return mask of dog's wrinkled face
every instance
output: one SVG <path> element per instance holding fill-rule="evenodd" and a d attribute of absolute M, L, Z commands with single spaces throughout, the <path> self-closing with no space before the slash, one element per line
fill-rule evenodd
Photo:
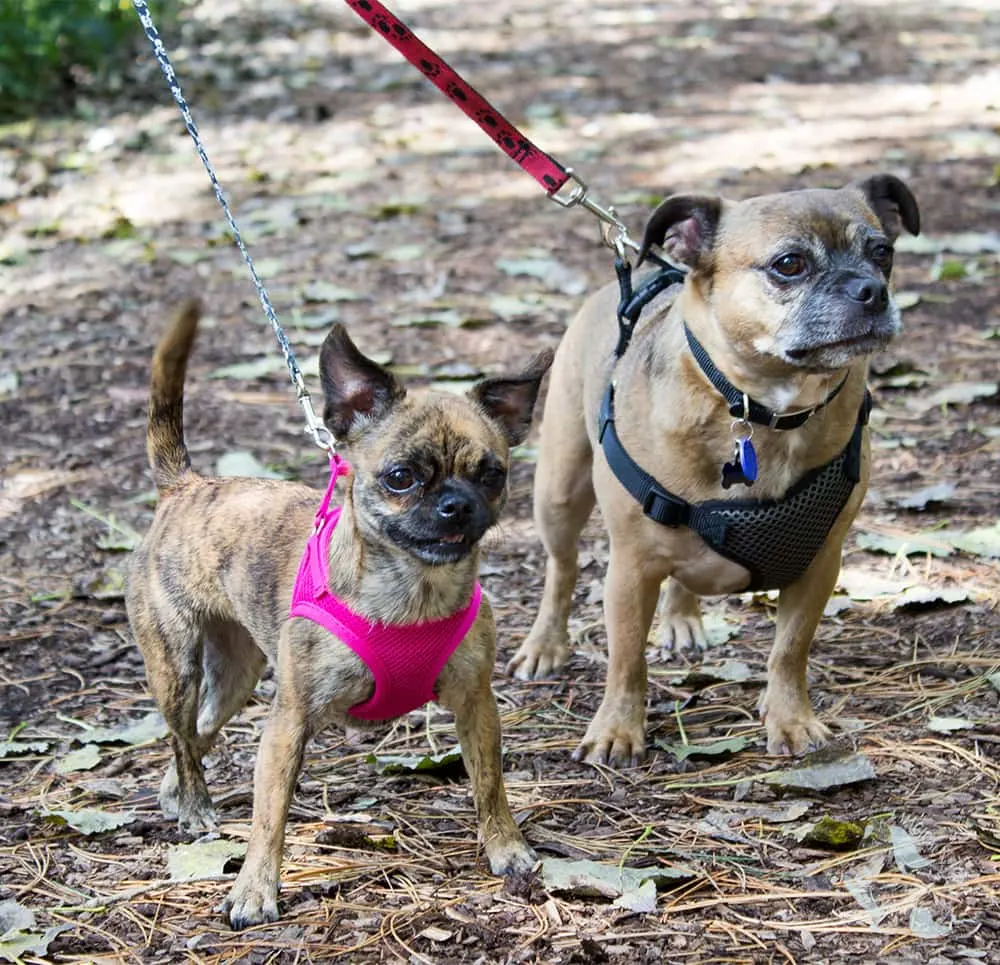
<path fill-rule="evenodd" d="M 651 218 L 643 244 L 663 243 L 666 251 L 692 268 L 692 282 L 739 357 L 816 372 L 832 371 L 883 348 L 901 329 L 900 313 L 889 292 L 894 243 L 900 224 L 913 234 L 919 232 L 919 212 L 912 194 L 902 182 L 885 174 L 839 190 L 806 190 L 754 198 L 735 204 L 716 198 L 669 198 Z"/>
<path fill-rule="evenodd" d="M 526 436 L 540 383 L 553 358 L 551 351 L 538 356 L 521 376 L 484 380 L 464 396 L 430 392 L 410 398 L 392 374 L 359 353 L 341 326 L 336 326 L 327 338 L 321 354 L 321 373 L 326 403 L 323 419 L 336 438 L 345 444 L 355 475 L 352 492 L 357 523 L 372 534 L 430 565 L 453 563 L 467 556 L 497 519 L 506 500 L 509 449 Z"/>

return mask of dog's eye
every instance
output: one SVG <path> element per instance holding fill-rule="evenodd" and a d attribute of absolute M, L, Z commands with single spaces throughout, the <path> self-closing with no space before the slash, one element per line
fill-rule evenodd
<path fill-rule="evenodd" d="M 785 280 L 791 280 L 805 275 L 810 265 L 804 255 L 792 252 L 784 254 L 773 260 L 769 267 L 772 273 Z"/>
<path fill-rule="evenodd" d="M 891 269 L 893 262 L 893 256 L 894 252 L 892 246 L 884 243 L 877 243 L 870 249 L 870 258 L 874 264 L 887 273 Z"/>
<path fill-rule="evenodd" d="M 418 485 L 420 481 L 412 469 L 404 466 L 397 466 L 385 473 L 382 478 L 386 488 L 397 494 L 406 493 Z"/>
<path fill-rule="evenodd" d="M 480 478 L 481 485 L 486 489 L 492 491 L 497 491 L 501 489 L 505 483 L 506 479 L 506 471 L 499 467 L 493 466 L 489 466 L 482 471 Z"/>

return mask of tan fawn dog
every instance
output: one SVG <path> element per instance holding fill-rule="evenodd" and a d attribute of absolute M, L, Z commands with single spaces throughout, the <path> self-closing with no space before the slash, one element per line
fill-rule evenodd
<path fill-rule="evenodd" d="M 770 752 L 800 754 L 828 737 L 808 698 L 806 672 L 809 647 L 839 572 L 842 543 L 863 499 L 869 472 L 866 377 L 870 358 L 901 330 L 900 313 L 888 290 L 894 241 L 901 227 L 919 232 L 918 204 L 903 181 L 886 174 L 836 190 L 802 190 L 731 202 L 717 197 L 675 196 L 664 202 L 650 218 L 642 253 L 655 244 L 688 269 L 685 279 L 651 300 L 620 360 L 615 358 L 617 286 L 608 286 L 585 303 L 558 347 L 543 419 L 535 486 L 535 517 L 548 557 L 543 597 L 534 626 L 509 665 L 521 679 L 543 678 L 567 660 L 569 652 L 567 625 L 577 572 L 577 538 L 597 501 L 611 541 L 603 602 L 610 655 L 605 694 L 574 758 L 621 765 L 637 762 L 645 752 L 647 669 L 645 648 L 663 580 L 662 639 L 669 647 L 704 642 L 698 596 L 780 587 L 776 633 L 760 708 Z"/>

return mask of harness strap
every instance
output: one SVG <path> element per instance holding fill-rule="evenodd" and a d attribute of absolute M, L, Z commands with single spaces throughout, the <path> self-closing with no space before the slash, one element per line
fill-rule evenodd
<path fill-rule="evenodd" d="M 684 331 L 692 354 L 702 371 L 716 389 L 728 401 L 730 416 L 777 430 L 789 430 L 797 428 L 835 399 L 846 383 L 847 375 L 823 401 L 810 408 L 783 415 L 777 413 L 749 397 L 734 386 L 715 365 L 708 353 L 685 324 Z"/>
<path fill-rule="evenodd" d="M 620 359 L 627 349 L 642 311 L 660 293 L 674 284 L 683 283 L 686 273 L 656 257 L 661 270 L 645 279 L 638 291 L 633 291 L 631 277 L 631 265 L 623 256 L 617 255 L 614 265 L 619 284 L 620 298 L 617 311 L 619 337 L 614 353 L 616 359 Z"/>

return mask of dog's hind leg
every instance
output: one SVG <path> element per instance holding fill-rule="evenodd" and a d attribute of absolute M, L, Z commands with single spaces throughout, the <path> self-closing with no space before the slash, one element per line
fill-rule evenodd
<path fill-rule="evenodd" d="M 595 494 L 591 475 L 592 451 L 581 413 L 572 426 L 543 419 L 534 487 L 534 518 L 547 555 L 543 594 L 533 627 L 507 665 L 507 671 L 524 680 L 543 678 L 567 661 L 570 651 L 568 623 L 578 572 L 578 540 L 595 504 Z M 548 399 L 558 393 L 572 391 L 560 384 L 558 373 L 554 373 Z"/>
<path fill-rule="evenodd" d="M 187 741 L 185 756 L 196 756 L 198 763 L 197 773 L 203 775 L 201 760 L 210 749 L 221 728 L 246 704 L 266 664 L 266 658 L 246 631 L 237 624 L 227 623 L 211 627 L 203 636 L 201 644 L 201 668 L 196 715 L 195 738 Z M 174 760 L 169 764 L 161 783 L 159 801 L 161 808 L 167 816 L 178 818 L 181 824 L 193 830 L 199 830 L 199 821 L 191 816 L 201 813 L 209 827 L 215 820 L 214 810 L 209 802 L 209 813 L 205 813 L 204 801 L 192 803 L 190 794 L 182 793 L 184 783 L 180 780 L 181 756 L 175 752 Z M 191 710 L 186 706 L 181 713 L 186 731 L 190 728 L 186 716 Z M 195 776 L 192 786 L 197 786 L 199 779 Z"/>

